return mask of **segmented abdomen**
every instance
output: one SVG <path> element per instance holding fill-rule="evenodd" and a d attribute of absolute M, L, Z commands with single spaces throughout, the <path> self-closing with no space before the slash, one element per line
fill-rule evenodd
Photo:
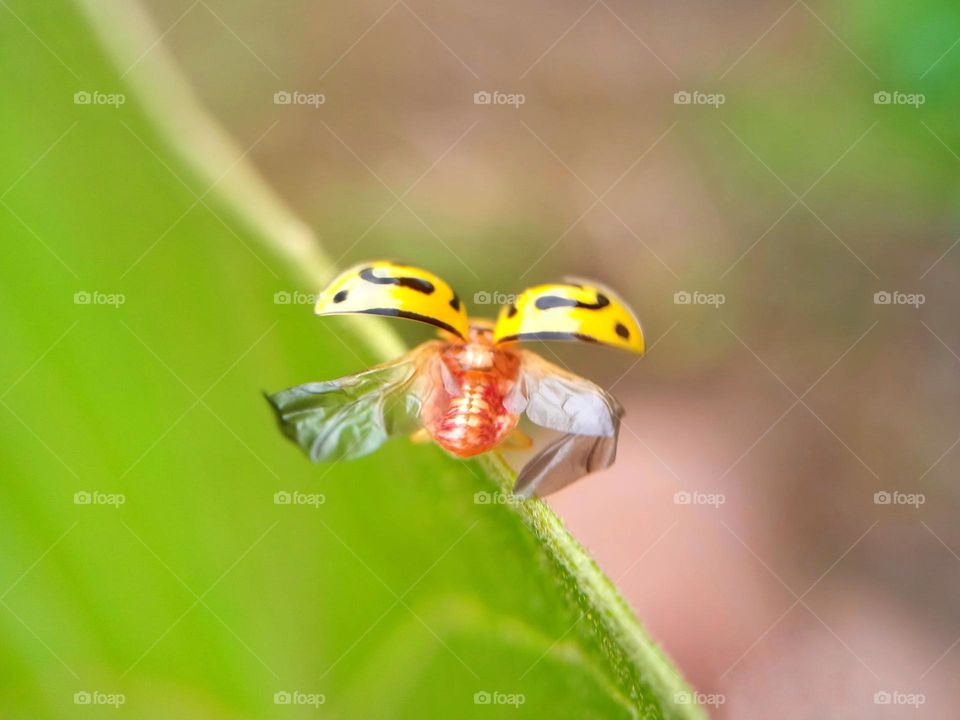
<path fill-rule="evenodd" d="M 478 373 L 475 377 L 464 376 L 461 386 L 462 394 L 450 398 L 449 406 L 430 430 L 436 442 L 448 451 L 456 455 L 466 457 L 487 451 L 498 445 L 516 424 L 516 417 L 505 410 L 495 377 Z"/>

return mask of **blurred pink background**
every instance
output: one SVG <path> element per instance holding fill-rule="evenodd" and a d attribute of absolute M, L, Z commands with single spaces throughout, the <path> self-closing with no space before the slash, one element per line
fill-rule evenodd
<path fill-rule="evenodd" d="M 324 93 L 323 106 L 290 106 L 251 157 L 314 228 L 340 263 L 398 254 L 447 278 L 469 302 L 571 273 L 600 279 L 635 306 L 652 348 L 642 361 L 593 348 L 551 348 L 563 362 L 615 391 L 628 409 L 617 466 L 555 496 L 550 502 L 620 587 L 650 631 L 708 700 L 717 718 L 943 718 L 955 715 L 960 667 L 960 527 L 955 523 L 960 333 L 955 318 L 958 273 L 957 158 L 952 156 L 958 51 L 947 50 L 960 29 L 957 9 L 923 13 L 896 4 L 535 2 L 523 3 L 230 3 L 218 0 L 188 23 L 177 23 L 189 1 L 153 2 L 156 20 L 204 100 L 246 147 L 276 120 L 275 92 Z M 925 93 L 924 107 L 886 107 L 873 94 L 895 90 Z M 476 105 L 479 91 L 524 95 L 523 105 Z M 877 292 L 923 295 L 923 303 L 876 303 Z M 678 292 L 722 295 L 722 304 L 678 303 Z M 874 502 L 877 492 L 900 493 L 890 505 Z M 716 98 L 685 104 L 680 92 Z M 471 312 L 492 314 L 496 308 L 472 303 Z M 919 492 L 923 505 L 900 502 Z"/>

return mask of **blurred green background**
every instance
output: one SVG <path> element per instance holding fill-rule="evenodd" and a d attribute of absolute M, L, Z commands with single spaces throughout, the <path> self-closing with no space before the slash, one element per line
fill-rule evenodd
<path fill-rule="evenodd" d="M 113 708 L 74 705 L 75 691 L 122 692 L 134 717 L 496 717 L 630 717 L 595 639 L 548 571 L 541 549 L 505 507 L 477 507 L 472 495 L 491 488 L 478 470 L 400 441 L 348 466 L 312 467 L 277 432 L 259 391 L 346 374 L 378 359 L 341 320 L 317 321 L 296 293 L 315 293 L 254 232 L 172 145 L 156 115 L 178 116 L 179 107 L 146 109 L 138 97 L 161 53 L 169 52 L 238 149 L 316 234 L 337 266 L 374 257 L 402 257 L 446 277 L 477 315 L 496 312 L 485 300 L 568 274 L 594 277 L 617 289 L 636 309 L 653 348 L 642 362 L 589 347 L 540 348 L 615 392 L 629 409 L 617 466 L 550 499 L 719 718 L 950 717 L 958 699 L 960 562 L 958 470 L 958 237 L 960 9 L 953 3 L 528 3 L 155 1 L 142 6 L 162 41 L 112 23 L 112 9 L 95 24 L 132 49 L 136 62 L 116 69 L 83 13 L 69 2 L 0 2 L 4 111 L 0 116 L 0 308 L 9 336 L 0 359 L 0 543 L 0 715 L 17 718 L 111 715 Z M 323 706 L 276 707 L 275 691 L 325 694 Z M 474 705 L 473 692 L 524 693 L 523 707 Z M 320 507 L 274 505 L 282 490 L 324 495 Z M 124 506 L 74 504 L 76 492 L 123 493 Z M 481 91 L 523 94 L 522 106 L 475 104 Z M 877 503 L 876 492 L 920 494 L 923 505 Z M 876 304 L 877 292 L 922 296 L 922 304 Z M 723 496 L 723 504 L 685 503 L 675 493 Z M 923 705 L 881 700 L 897 692 L 923 695 Z M 683 304 L 683 296 L 720 295 L 723 304 Z M 410 343 L 430 336 L 417 326 L 398 324 Z M 213 171 L 229 185 L 236 155 Z"/>

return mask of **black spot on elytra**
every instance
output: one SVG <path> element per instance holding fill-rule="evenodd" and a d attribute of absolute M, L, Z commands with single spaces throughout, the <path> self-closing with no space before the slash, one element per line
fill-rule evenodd
<path fill-rule="evenodd" d="M 422 314 L 401 310 L 397 308 L 369 308 L 358 312 L 393 317 L 398 317 L 420 321 L 443 329 L 459 337 L 463 337 L 459 330 L 450 325 L 439 320 Z"/>
<path fill-rule="evenodd" d="M 617 335 L 624 339 L 628 339 L 630 336 L 630 332 L 628 328 L 621 323 L 618 322 L 615 327 L 615 331 Z"/>
<path fill-rule="evenodd" d="M 461 303 L 459 298 L 455 293 L 449 303 L 453 310 L 459 312 Z"/>
<path fill-rule="evenodd" d="M 547 296 L 542 296 L 536 299 L 535 304 L 538 309 L 545 310 L 561 307 L 577 307 L 578 301 L 572 299 L 549 295 Z"/>
<path fill-rule="evenodd" d="M 333 300 L 334 303 L 341 303 L 347 298 L 348 294 L 347 290 L 341 290 L 334 295 Z"/>
<path fill-rule="evenodd" d="M 518 310 L 515 304 L 511 304 L 508 308 L 507 313 L 507 317 L 511 318 L 513 317 L 517 314 Z"/>
<path fill-rule="evenodd" d="M 559 307 L 573 307 L 592 310 L 598 310 L 609 305 L 610 302 L 606 295 L 598 293 L 596 303 L 585 303 L 574 299 L 551 295 L 545 295 L 538 298 L 535 302 L 536 307 L 541 310 L 547 310 Z"/>
<path fill-rule="evenodd" d="M 411 289 L 428 295 L 433 293 L 435 289 L 433 284 L 426 280 L 410 277 L 391 277 L 393 276 L 381 277 L 375 275 L 373 267 L 366 267 L 358 274 L 362 279 L 373 284 L 390 285 L 397 285 Z"/>
<path fill-rule="evenodd" d="M 506 336 L 499 339 L 498 343 L 505 343 L 520 340 L 539 340 L 543 341 L 552 340 L 577 340 L 592 343 L 600 342 L 594 338 L 584 334 L 559 331 L 541 331 L 537 332 L 522 333 Z"/>

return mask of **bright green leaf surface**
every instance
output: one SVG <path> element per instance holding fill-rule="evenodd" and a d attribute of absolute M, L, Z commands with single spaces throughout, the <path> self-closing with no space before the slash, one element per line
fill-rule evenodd
<path fill-rule="evenodd" d="M 308 306 L 274 304 L 274 292 L 308 288 L 282 252 L 273 252 L 246 212 L 209 189 L 202 156 L 191 164 L 174 151 L 153 106 L 123 80 L 77 7 L 61 2 L 18 2 L 0 11 L 3 112 L 0 116 L 0 238 L 0 305 L 7 339 L 0 357 L 0 544 L 0 717 L 13 718 L 119 717 L 111 706 L 77 707 L 75 692 L 123 693 L 125 716 L 142 718 L 419 717 L 699 718 L 699 709 L 674 700 L 686 688 L 609 584 L 544 505 L 476 504 L 474 496 L 511 480 L 501 465 L 455 462 L 436 449 L 395 441 L 368 458 L 333 466 L 313 466 L 279 434 L 260 392 L 349 373 L 376 359 L 377 348 L 358 339 L 351 324 L 313 319 Z M 286 691 L 325 696 L 322 707 L 277 707 L 273 694 Z M 74 104 L 74 92 L 126 93 L 120 108 Z M 523 694 L 522 707 L 475 705 L 475 693 Z M 322 505 L 275 505 L 277 492 L 322 494 Z M 74 503 L 77 492 L 123 494 L 124 505 Z M 74 295 L 81 292 L 123 296 L 123 305 L 74 303 Z"/>

